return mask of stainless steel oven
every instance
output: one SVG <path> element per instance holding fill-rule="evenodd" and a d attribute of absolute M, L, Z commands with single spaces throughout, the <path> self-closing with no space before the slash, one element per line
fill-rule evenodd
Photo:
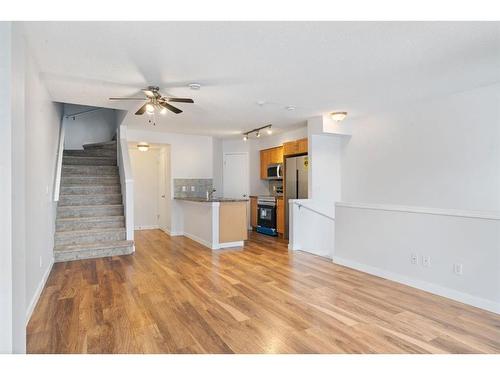
<path fill-rule="evenodd" d="M 258 199 L 257 232 L 273 236 L 277 236 L 276 225 L 276 201 L 275 197 L 271 196 L 259 196 Z"/>

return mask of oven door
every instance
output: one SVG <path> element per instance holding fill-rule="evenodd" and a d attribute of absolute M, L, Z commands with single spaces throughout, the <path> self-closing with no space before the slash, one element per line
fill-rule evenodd
<path fill-rule="evenodd" d="M 276 228 L 276 207 L 273 205 L 269 205 L 261 204 L 259 205 L 258 206 L 258 226 L 265 228 L 274 229 Z"/>

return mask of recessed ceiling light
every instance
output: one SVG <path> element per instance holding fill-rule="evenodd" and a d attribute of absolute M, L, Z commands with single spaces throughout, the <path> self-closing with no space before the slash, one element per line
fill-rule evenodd
<path fill-rule="evenodd" d="M 194 90 L 199 90 L 201 89 L 201 85 L 197 83 L 191 83 L 187 86 L 191 89 Z"/>
<path fill-rule="evenodd" d="M 296 107 L 292 105 L 289 105 L 285 107 L 286 110 L 291 111 L 295 110 L 296 108 Z"/>
<path fill-rule="evenodd" d="M 344 120 L 347 115 L 347 112 L 342 112 L 336 111 L 338 112 L 331 112 L 330 115 L 332 119 L 333 120 L 339 122 L 343 120 Z"/>

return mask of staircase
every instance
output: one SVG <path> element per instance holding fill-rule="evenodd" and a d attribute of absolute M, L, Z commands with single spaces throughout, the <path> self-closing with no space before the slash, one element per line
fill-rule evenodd
<path fill-rule="evenodd" d="M 84 145 L 84 150 L 64 150 L 63 157 L 60 194 L 57 211 L 54 253 L 55 262 L 67 261 L 129 254 L 133 252 L 133 241 L 126 241 L 126 235 L 124 209 L 122 202 L 121 188 L 117 164 L 117 146 L 116 141 L 107 142 Z"/>

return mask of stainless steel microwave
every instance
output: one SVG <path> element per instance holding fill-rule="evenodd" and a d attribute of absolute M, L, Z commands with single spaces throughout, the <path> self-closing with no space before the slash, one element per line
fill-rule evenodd
<path fill-rule="evenodd" d="M 282 170 L 282 164 L 280 163 L 275 163 L 277 164 L 272 164 L 268 165 L 267 170 L 267 179 L 270 180 L 281 180 L 283 179 Z"/>

